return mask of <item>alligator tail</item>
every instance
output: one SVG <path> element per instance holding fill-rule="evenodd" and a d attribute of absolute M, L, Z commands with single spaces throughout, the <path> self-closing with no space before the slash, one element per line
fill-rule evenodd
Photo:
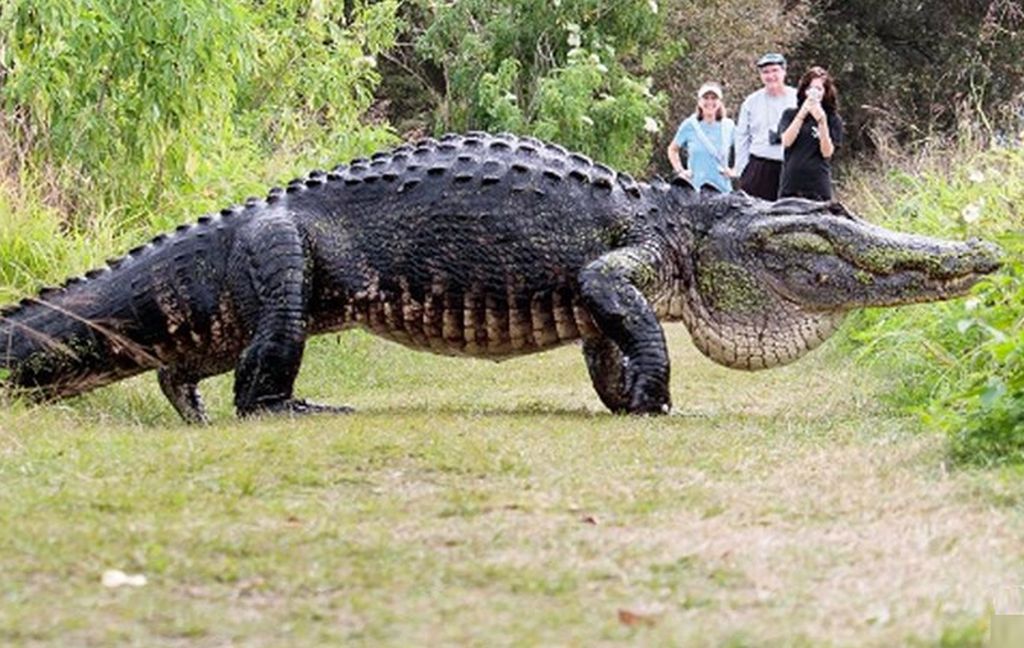
<path fill-rule="evenodd" d="M 8 391 L 37 400 L 49 400 L 78 394 L 154 367 L 156 362 L 147 351 L 131 341 L 122 332 L 123 326 L 113 317 L 99 315 L 107 306 L 103 289 L 97 291 L 88 280 L 74 279 L 60 288 L 43 289 L 36 297 L 23 299 L 20 303 L 0 309 L 0 383 Z"/>

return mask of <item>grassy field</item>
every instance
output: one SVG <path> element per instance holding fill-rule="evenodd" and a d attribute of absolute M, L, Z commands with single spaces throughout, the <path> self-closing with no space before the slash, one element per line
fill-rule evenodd
<path fill-rule="evenodd" d="M 420 355 L 357 333 L 312 342 L 298 387 L 303 397 L 357 406 L 357 415 L 238 422 L 231 416 L 229 379 L 210 380 L 205 391 L 217 423 L 207 428 L 186 428 L 160 396 L 151 375 L 63 404 L 34 409 L 10 403 L 0 417 L 0 645 L 280 646 L 285 645 L 852 645 L 982 645 L 990 614 L 1024 586 L 1024 487 L 1019 474 L 948 469 L 942 439 L 876 403 L 886 384 L 883 363 L 859 368 L 828 348 L 784 369 L 750 375 L 716 367 L 693 351 L 684 329 L 672 326 L 674 415 L 662 418 L 623 418 L 606 414 L 591 389 L 577 347 L 499 364 Z M 105 587 L 100 578 L 109 568 L 146 576 L 144 587 Z"/>

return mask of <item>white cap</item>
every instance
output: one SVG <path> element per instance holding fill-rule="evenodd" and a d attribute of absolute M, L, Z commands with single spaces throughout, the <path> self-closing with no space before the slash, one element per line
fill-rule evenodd
<path fill-rule="evenodd" d="M 697 96 L 698 99 L 703 98 L 703 96 L 709 93 L 714 93 L 720 100 L 723 96 L 723 92 L 721 86 L 718 84 L 713 82 L 709 82 L 702 85 L 698 91 Z"/>

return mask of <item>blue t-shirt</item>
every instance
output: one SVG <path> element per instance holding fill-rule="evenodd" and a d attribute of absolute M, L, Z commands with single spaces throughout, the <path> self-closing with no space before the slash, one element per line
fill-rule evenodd
<path fill-rule="evenodd" d="M 735 126 L 733 121 L 728 118 L 710 123 L 697 120 L 694 115 L 681 122 L 673 141 L 681 148 L 685 148 L 687 153 L 687 167 L 693 174 L 691 184 L 698 188 L 705 184 L 711 184 L 723 192 L 730 192 L 732 188 L 730 179 L 720 172 L 718 168 L 728 166 L 730 151 L 732 147 Z M 700 128 L 708 142 L 717 151 L 710 151 L 695 131 Z"/>

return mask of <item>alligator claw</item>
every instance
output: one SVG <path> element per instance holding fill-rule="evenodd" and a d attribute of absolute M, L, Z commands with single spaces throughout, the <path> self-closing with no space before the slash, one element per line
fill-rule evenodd
<path fill-rule="evenodd" d="M 628 359 L 624 359 L 624 368 L 625 380 L 624 389 L 629 398 L 629 403 L 626 410 L 629 414 L 640 415 L 660 415 L 667 414 L 671 408 L 671 400 L 667 384 L 663 381 L 654 378 L 648 374 L 642 373 L 637 363 L 630 363 Z"/>
<path fill-rule="evenodd" d="M 632 392 L 628 408 L 629 414 L 652 415 L 663 415 L 669 413 L 671 406 L 670 397 L 665 386 L 657 381 L 645 380 L 641 378 Z"/>

